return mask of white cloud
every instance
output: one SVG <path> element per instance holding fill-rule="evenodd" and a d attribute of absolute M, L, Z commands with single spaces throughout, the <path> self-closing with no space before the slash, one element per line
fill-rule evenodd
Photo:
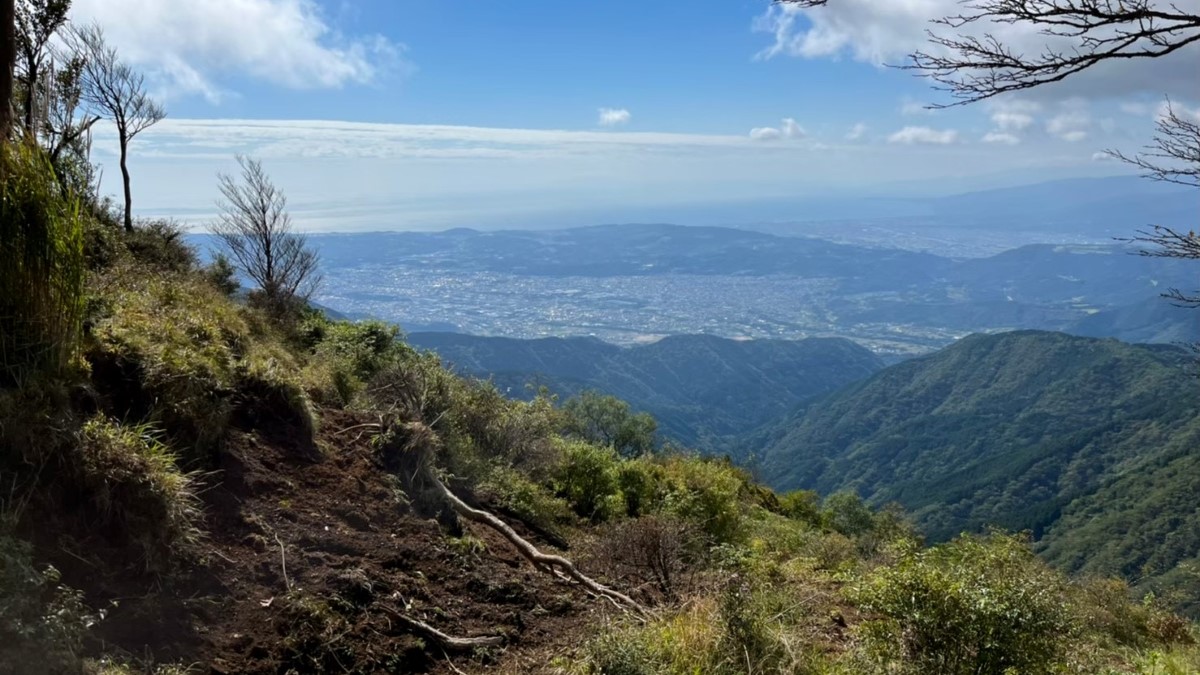
<path fill-rule="evenodd" d="M 600 108 L 598 112 L 598 125 L 605 127 L 613 127 L 628 124 L 631 120 L 632 116 L 628 109 Z"/>
<path fill-rule="evenodd" d="M 997 111 L 992 114 L 991 118 L 994 124 L 1002 131 L 1024 131 L 1034 124 L 1034 119 L 1032 115 L 1023 112 L 1001 111 Z"/>
<path fill-rule="evenodd" d="M 900 110 L 901 114 L 907 116 L 917 116 L 930 115 L 934 114 L 936 110 L 929 108 L 928 104 L 910 99 L 906 99 L 902 104 Z"/>
<path fill-rule="evenodd" d="M 751 139 L 758 141 L 768 141 L 779 140 L 784 136 L 780 129 L 771 127 L 760 127 L 751 129 L 749 135 Z"/>
<path fill-rule="evenodd" d="M 168 117 L 139 136 L 139 154 L 161 157 L 229 157 L 238 152 L 267 158 L 318 157 L 479 159 L 593 155 L 600 152 L 617 153 L 633 149 L 643 152 L 712 148 L 762 148 L 741 136 L 617 131 L 578 131 L 324 121 L 288 120 L 184 119 Z M 95 143 L 98 154 L 115 152 L 115 133 L 108 124 L 97 125 Z"/>
<path fill-rule="evenodd" d="M 781 122 L 780 127 L 757 127 L 750 130 L 749 136 L 752 140 L 759 141 L 774 141 L 783 139 L 790 140 L 797 140 L 807 138 L 808 135 L 804 128 L 797 123 L 794 118 L 784 118 Z"/>
<path fill-rule="evenodd" d="M 1046 131 L 1068 142 L 1078 142 L 1087 138 L 1089 129 L 1092 123 L 1090 114 L 1076 102 L 1069 109 L 1051 118 L 1046 124 Z"/>
<path fill-rule="evenodd" d="M 951 28 L 930 25 L 931 20 L 964 13 L 960 0 L 840 0 L 821 7 L 801 8 L 797 4 L 773 4 L 754 21 L 754 29 L 772 35 L 772 41 L 756 55 L 760 59 L 788 56 L 807 58 L 824 58 L 846 56 L 872 64 L 903 63 L 907 54 L 917 50 L 945 53 L 928 41 L 927 30 L 931 29 L 940 34 L 954 34 Z M 1194 91 L 1195 82 L 1200 80 L 1200 43 L 1180 50 L 1166 57 L 1109 62 L 1059 83 L 1030 90 L 1033 97 L 1119 96 L 1135 92 L 1174 93 L 1178 95 Z M 1073 40 L 1050 38 L 1028 22 L 1000 23 L 981 21 L 963 26 L 964 34 L 981 39 L 991 35 L 1018 54 L 1038 54 L 1049 48 L 1070 51 Z M 1179 12 L 1200 13 L 1200 0 L 1150 0 L 1151 7 L 1177 7 Z"/>
<path fill-rule="evenodd" d="M 177 217 L 199 225 L 213 216 L 217 172 L 236 171 L 232 155 L 242 152 L 262 159 L 273 179 L 287 192 L 298 227 L 309 230 L 351 230 L 426 229 L 459 226 L 511 227 L 584 225 L 600 222 L 668 222 L 674 217 L 654 205 L 685 204 L 693 215 L 698 204 L 828 195 L 831 191 L 862 190 L 865 186 L 922 182 L 939 190 L 965 190 L 994 186 L 997 174 L 1019 176 L 1026 182 L 1104 171 L 1084 153 L 998 152 L 979 162 L 978 148 L 968 144 L 941 145 L 932 153 L 917 146 L 881 143 L 822 144 L 809 140 L 756 142 L 745 134 L 691 134 L 602 130 L 569 130 L 357 123 L 337 121 L 204 119 L 168 118 L 138 137 L 131 159 L 136 204 L 141 215 Z M 105 123 L 96 129 L 93 158 L 104 167 L 102 193 L 113 194 L 121 190 L 114 129 Z"/>
<path fill-rule="evenodd" d="M 982 141 L 986 143 L 993 143 L 1011 145 L 1015 145 L 1020 143 L 1020 138 L 1013 134 L 1000 131 L 992 131 L 983 136 Z"/>
<path fill-rule="evenodd" d="M 781 128 L 783 136 L 789 139 L 800 139 L 807 137 L 807 132 L 792 118 L 785 118 Z"/>
<path fill-rule="evenodd" d="M 317 4 L 308 0 L 206 0 L 202 2 L 182 2 L 159 0 L 74 0 L 71 19 L 76 22 L 98 22 L 109 40 L 127 60 L 145 70 L 166 95 L 199 94 L 214 102 L 228 94 L 219 80 L 230 75 L 248 76 L 294 89 L 333 88 L 376 81 L 382 73 L 401 65 L 404 47 L 378 35 L 346 36 L 330 25 Z"/>
<path fill-rule="evenodd" d="M 852 127 L 847 133 L 845 137 L 847 141 L 857 141 L 862 139 L 868 131 L 868 126 L 860 121 Z"/>
<path fill-rule="evenodd" d="M 1111 161 L 1115 159 L 1111 154 L 1106 151 L 1100 151 L 1092 154 L 1091 158 L 1093 161 L 1102 162 Z"/>
<path fill-rule="evenodd" d="M 888 143 L 912 145 L 916 144 L 949 145 L 957 142 L 960 134 L 955 130 L 937 130 L 929 127 L 915 126 L 908 126 L 892 134 L 888 139 Z"/>

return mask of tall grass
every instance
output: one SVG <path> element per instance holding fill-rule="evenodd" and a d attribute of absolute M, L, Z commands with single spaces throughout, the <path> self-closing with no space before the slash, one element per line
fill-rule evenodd
<path fill-rule="evenodd" d="M 85 265 L 83 253 L 83 232 L 78 199 L 62 190 L 46 154 L 33 143 L 4 143 L 0 149 L 0 387 L 18 384 L 35 372 L 59 372 L 70 364 L 77 353 L 82 318 Z"/>

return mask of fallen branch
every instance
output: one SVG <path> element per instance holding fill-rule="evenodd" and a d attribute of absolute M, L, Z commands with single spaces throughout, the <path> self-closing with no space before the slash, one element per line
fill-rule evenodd
<path fill-rule="evenodd" d="M 414 632 L 437 643 L 443 649 L 449 651 L 470 651 L 480 647 L 489 647 L 502 646 L 506 639 L 500 635 L 464 638 L 448 635 L 421 621 L 408 616 L 384 605 L 379 605 L 381 609 L 395 620 Z"/>
<path fill-rule="evenodd" d="M 282 573 L 286 588 L 289 593 L 291 590 L 291 586 L 286 567 L 286 556 L 284 544 L 278 536 L 278 534 L 273 532 L 273 535 L 280 548 L 281 562 Z"/>
<path fill-rule="evenodd" d="M 436 438 L 430 429 L 418 423 L 410 423 L 409 428 L 410 433 L 409 446 L 418 452 L 416 473 L 436 489 L 439 494 L 449 503 L 457 514 L 471 521 L 485 525 L 497 531 L 539 570 L 557 576 L 563 576 L 578 583 L 595 595 L 606 598 L 622 609 L 631 611 L 642 617 L 649 617 L 649 612 L 641 605 L 627 595 L 601 584 L 579 571 L 571 561 L 560 556 L 545 554 L 523 538 L 506 523 L 489 512 L 471 507 L 447 488 L 432 470 L 431 449 Z"/>

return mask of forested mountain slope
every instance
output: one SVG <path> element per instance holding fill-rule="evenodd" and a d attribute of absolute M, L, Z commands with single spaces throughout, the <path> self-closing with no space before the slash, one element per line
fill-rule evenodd
<path fill-rule="evenodd" d="M 1069 569 L 1113 573 L 1151 581 L 1200 554 L 1200 508 L 1196 503 L 1200 431 L 1198 385 L 1192 373 L 1190 353 L 1177 347 L 1138 345 L 1042 332 L 1026 331 L 987 336 L 973 335 L 931 356 L 904 362 L 812 403 L 759 433 L 749 445 L 762 453 L 762 474 L 777 489 L 856 490 L 877 504 L 896 501 L 912 512 L 925 534 L 936 541 L 991 525 L 1034 532 L 1049 559 Z"/>
<path fill-rule="evenodd" d="M 519 398 L 534 393 L 526 384 L 544 385 L 560 395 L 570 395 L 589 388 L 627 400 L 636 408 L 655 415 L 664 436 L 684 444 L 711 447 L 719 437 L 742 433 L 786 412 L 800 402 L 868 376 L 883 367 L 881 361 L 868 350 L 848 340 L 815 338 L 798 341 L 768 340 L 738 341 L 703 335 L 671 336 L 649 345 L 621 348 L 590 338 L 523 340 L 444 333 L 412 333 L 408 338 L 411 345 L 434 351 L 459 372 L 493 379 L 501 390 Z"/>

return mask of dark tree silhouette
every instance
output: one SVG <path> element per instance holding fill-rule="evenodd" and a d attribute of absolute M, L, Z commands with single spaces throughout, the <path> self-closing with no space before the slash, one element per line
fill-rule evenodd
<path fill-rule="evenodd" d="M 15 53 L 15 5 L 14 0 L 0 0 L 0 142 L 7 141 L 10 136 L 13 118 L 13 111 L 12 106 L 14 78 Z"/>
<path fill-rule="evenodd" d="M 67 16 L 70 6 L 70 0 L 21 0 L 17 3 L 15 16 L 16 20 L 15 36 L 18 78 L 23 89 L 23 122 L 27 134 L 34 136 L 40 131 L 34 127 L 38 117 L 38 110 L 45 98 L 43 75 L 51 39 L 67 21 Z"/>

